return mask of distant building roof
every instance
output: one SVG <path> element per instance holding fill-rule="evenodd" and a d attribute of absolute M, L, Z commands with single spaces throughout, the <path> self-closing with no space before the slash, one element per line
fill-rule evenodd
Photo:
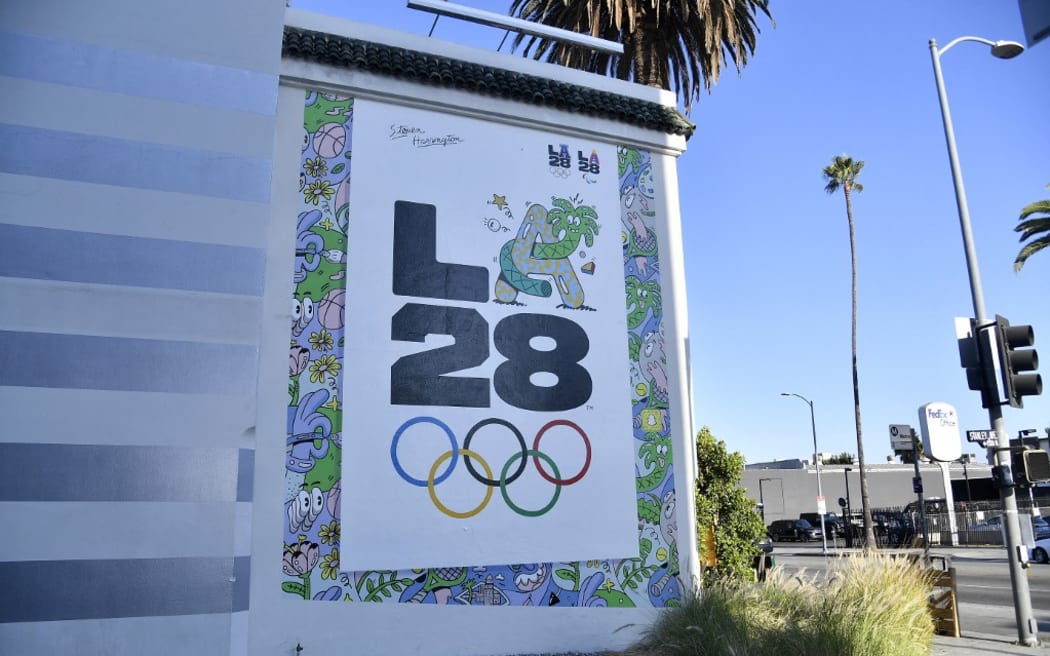
<path fill-rule="evenodd" d="M 689 138 L 697 127 L 676 108 L 587 87 L 399 47 L 294 27 L 285 26 L 282 51 L 284 56 L 340 67 L 352 68 L 429 85 L 447 87 L 614 120 Z"/>
<path fill-rule="evenodd" d="M 808 463 L 798 459 L 786 459 L 760 463 L 746 464 L 744 469 L 802 469 L 806 468 Z"/>

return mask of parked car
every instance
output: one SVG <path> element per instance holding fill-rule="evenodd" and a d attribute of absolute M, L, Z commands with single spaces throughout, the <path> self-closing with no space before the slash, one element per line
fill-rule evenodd
<path fill-rule="evenodd" d="M 1050 523 L 1040 516 L 1031 516 L 1031 523 L 1033 531 L 1033 536 L 1035 540 L 1050 538 Z M 1002 515 L 988 518 L 984 523 L 975 525 L 970 529 L 976 531 L 980 530 L 1001 531 L 1002 519 Z"/>
<path fill-rule="evenodd" d="M 845 535 L 845 529 L 842 521 L 836 513 L 831 512 L 824 515 L 824 529 L 830 535 Z M 821 525 L 820 515 L 817 513 L 800 513 L 799 518 L 807 521 L 815 527 L 819 528 Z"/>
<path fill-rule="evenodd" d="M 1030 554 L 1030 560 L 1036 563 L 1045 564 L 1050 563 L 1050 537 L 1036 540 Z"/>
<path fill-rule="evenodd" d="M 942 514 L 948 512 L 948 508 L 947 501 L 942 497 L 925 497 L 924 504 L 927 515 L 934 514 Z M 920 513 L 920 508 L 917 501 L 913 501 L 906 505 L 904 509 L 904 513 Z"/>
<path fill-rule="evenodd" d="M 1042 516 L 1032 516 L 1032 526 L 1035 540 L 1050 538 L 1050 524 Z"/>
<path fill-rule="evenodd" d="M 917 533 L 908 514 L 897 511 L 874 512 L 872 518 L 877 539 L 884 545 L 894 547 L 906 546 Z"/>
<path fill-rule="evenodd" d="M 800 541 L 817 540 L 821 539 L 823 534 L 819 528 L 814 526 L 804 519 L 791 520 L 775 520 L 768 528 L 767 533 L 773 541 L 778 541 L 791 540 Z"/>

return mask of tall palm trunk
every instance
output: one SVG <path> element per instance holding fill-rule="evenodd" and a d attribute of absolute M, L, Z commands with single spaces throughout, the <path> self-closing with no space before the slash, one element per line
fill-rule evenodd
<path fill-rule="evenodd" d="M 843 186 L 848 221 L 851 253 L 852 343 L 852 374 L 858 461 L 861 491 L 863 520 L 867 549 L 874 549 L 876 545 L 870 506 L 864 455 L 859 389 L 857 350 L 857 268 L 855 227 L 852 210 L 851 195 L 851 185 L 847 182 Z"/>
<path fill-rule="evenodd" d="M 636 28 L 629 37 L 634 41 L 633 48 L 632 73 L 634 82 L 652 87 L 669 89 L 670 80 L 668 75 L 661 70 L 660 63 L 654 55 L 652 41 L 660 35 L 658 20 L 654 17 L 646 15 L 644 11 L 637 11 L 634 19 Z"/>

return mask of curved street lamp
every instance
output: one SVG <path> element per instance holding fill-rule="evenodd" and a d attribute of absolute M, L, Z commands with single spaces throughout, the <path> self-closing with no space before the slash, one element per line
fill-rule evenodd
<path fill-rule="evenodd" d="M 983 330 L 987 322 L 982 289 L 969 214 L 956 147 L 955 138 L 939 58 L 959 42 L 972 41 L 988 46 L 992 55 L 1001 59 L 1009 59 L 1021 55 L 1025 46 L 1013 41 L 995 41 L 973 36 L 964 36 L 955 39 L 939 50 L 936 40 L 931 38 L 929 44 L 946 139 L 966 259 L 977 330 Z M 1017 516 L 1017 504 L 1013 487 L 1000 488 L 1000 496 L 1004 505 L 1006 547 L 1013 592 L 1016 624 L 1020 643 L 1029 646 L 1038 646 L 1036 623 L 1032 610 L 1029 587 L 1021 561 L 1022 544 Z M 991 426 L 996 435 L 1006 436 L 1001 407 L 997 404 L 990 404 L 988 411 Z M 994 455 L 996 467 L 1010 467 L 1009 451 L 996 449 Z"/>
<path fill-rule="evenodd" d="M 793 396 L 805 402 L 810 408 L 815 467 L 816 467 L 817 491 L 818 500 L 823 500 L 823 495 L 821 477 L 821 460 L 817 445 L 817 440 L 815 426 L 814 402 L 799 394 L 783 392 L 780 396 Z M 826 508 L 822 510 L 818 501 L 818 511 L 820 518 L 822 537 L 822 553 L 827 556 L 827 544 L 825 528 L 825 516 Z"/>

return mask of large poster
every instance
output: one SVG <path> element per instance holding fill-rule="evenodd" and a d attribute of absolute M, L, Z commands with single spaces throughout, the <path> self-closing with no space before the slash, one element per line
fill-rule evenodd
<path fill-rule="evenodd" d="M 350 472 L 350 449 L 367 435 L 360 430 L 361 410 L 352 397 L 360 389 L 359 348 L 350 354 L 355 337 L 343 320 L 370 309 L 346 306 L 346 290 L 364 284 L 393 291 L 393 284 L 364 268 L 365 280 L 349 279 L 350 188 L 369 190 L 361 180 L 377 162 L 365 159 L 358 150 L 355 105 L 366 105 L 348 96 L 307 90 L 302 126 L 294 273 L 292 283 L 285 485 L 280 593 L 289 598 L 333 602 L 572 607 L 661 607 L 680 603 L 678 532 L 667 366 L 664 348 L 659 242 L 655 225 L 665 208 L 651 154 L 641 149 L 617 146 L 614 161 L 605 161 L 604 149 L 595 151 L 600 172 L 616 171 L 618 207 L 613 219 L 599 213 L 597 238 L 613 237 L 618 246 L 614 266 L 621 280 L 619 310 L 626 319 L 625 349 L 590 343 L 589 351 L 628 368 L 621 383 L 628 393 L 630 427 L 615 434 L 627 443 L 633 465 L 628 484 L 634 491 L 627 503 L 634 533 L 630 558 L 603 558 L 593 555 L 566 560 L 542 560 L 530 552 L 528 559 L 493 564 L 488 551 L 523 536 L 511 534 L 458 555 L 453 565 L 360 569 L 350 564 L 353 548 L 347 536 L 363 532 L 376 537 L 393 526 L 382 511 L 393 504 L 371 489 L 361 498 L 382 516 L 378 524 L 367 524 L 343 506 L 358 490 Z M 509 219 L 538 203 L 550 210 L 544 195 L 517 201 L 501 191 L 480 199 L 484 210 L 477 224 L 493 234 L 500 248 L 516 236 L 520 226 Z M 560 470 L 553 477 L 565 479 L 578 475 L 583 455 L 568 426 L 550 427 L 539 445 Z M 590 173 L 590 155 L 581 148 L 574 154 L 568 140 L 551 141 L 544 163 L 551 178 L 580 173 L 582 153 Z M 488 460 L 499 461 L 500 440 L 511 442 L 508 459 L 514 456 L 515 433 L 501 423 L 479 427 L 469 447 Z M 459 470 L 438 484 L 451 455 L 434 473 L 434 490 L 447 509 L 461 513 L 474 508 L 445 493 L 456 477 L 468 474 L 462 457 Z M 485 160 L 480 166 L 434 172 L 449 185 L 471 186 L 472 177 L 488 166 L 513 172 L 515 164 Z M 585 266 L 593 249 L 582 236 L 573 265 L 586 295 L 582 304 L 603 311 L 595 303 Z M 449 440 L 440 425 L 423 420 L 407 426 L 399 440 Z M 522 493 L 523 481 L 506 486 L 512 502 L 529 511 L 541 510 L 552 498 L 530 499 Z M 448 259 L 440 226 L 445 209 L 435 207 L 435 259 L 446 264 L 465 264 Z M 557 314 L 542 296 L 534 305 L 530 295 L 518 292 L 519 311 Z M 434 542 L 423 525 L 407 532 L 408 549 L 421 551 Z M 419 352 L 452 343 L 450 335 L 432 335 L 412 344 Z M 549 538 L 557 541 L 588 528 L 590 514 Z M 406 297 L 406 302 L 475 307 L 482 302 L 439 303 L 429 298 Z M 494 491 L 484 513 L 505 500 L 495 486 Z M 405 461 L 404 471 L 423 480 L 411 467 L 428 463 Z M 459 239 L 482 243 L 477 232 L 466 232 Z M 496 275 L 491 253 L 486 253 L 489 276 Z M 374 467 L 393 466 L 388 452 Z M 392 338 L 387 333 L 375 348 L 386 347 Z M 354 213 L 353 223 L 376 218 Z M 489 444 L 484 434 L 489 430 L 500 430 Z M 495 376 L 467 370 L 468 377 Z M 388 207 L 382 216 L 392 222 L 393 211 Z M 433 205 L 419 196 L 408 201 Z M 575 485 L 563 486 L 562 496 L 570 493 Z M 392 243 L 383 247 L 393 261 Z M 522 438 L 535 440 L 526 426 Z M 489 342 L 490 358 L 500 355 Z M 589 434 L 595 454 L 598 438 Z M 480 459 L 474 469 L 485 475 Z M 562 453 L 554 450 L 565 436 Z M 565 315 L 576 323 L 576 310 Z M 569 163 L 561 152 L 565 142 Z M 512 462 L 508 479 L 518 467 Z M 428 417 L 441 418 L 432 408 Z M 500 396 L 490 388 L 490 400 Z"/>
<path fill-rule="evenodd" d="M 343 426 L 343 514 L 344 564 L 357 569 L 627 557 L 638 553 L 628 370 L 616 147 L 590 139 L 563 136 L 448 114 L 358 99 L 354 104 L 353 139 L 354 176 L 349 195 L 349 214 L 345 358 L 354 363 L 343 379 L 343 412 L 354 421 Z"/>

